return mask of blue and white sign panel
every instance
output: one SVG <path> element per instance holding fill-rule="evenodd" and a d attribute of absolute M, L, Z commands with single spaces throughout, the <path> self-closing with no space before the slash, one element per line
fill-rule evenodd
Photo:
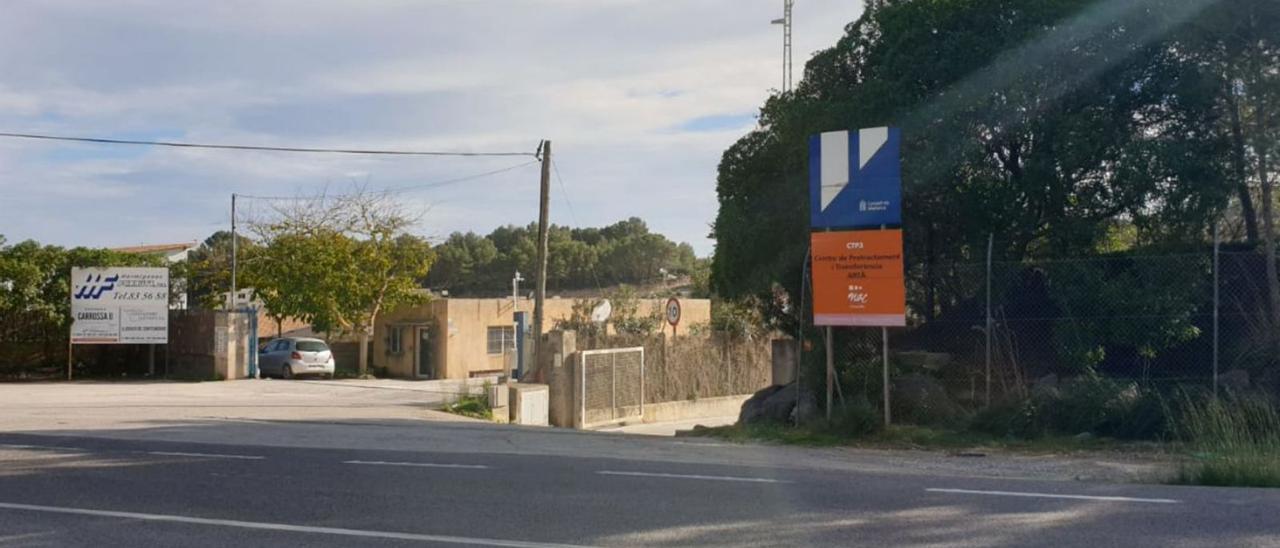
<path fill-rule="evenodd" d="M 167 344 L 167 335 L 169 304 L 169 268 L 133 268 L 129 267 L 75 268 L 71 269 L 72 292 L 70 305 L 72 320 L 70 336 L 72 344 Z"/>
<path fill-rule="evenodd" d="M 845 228 L 901 224 L 901 206 L 900 129 L 881 127 L 849 131 L 828 132 L 810 137 L 809 148 L 811 211 L 811 228 Z"/>

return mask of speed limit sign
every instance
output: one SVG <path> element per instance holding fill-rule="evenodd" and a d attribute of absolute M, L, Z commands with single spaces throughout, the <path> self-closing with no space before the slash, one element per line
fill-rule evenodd
<path fill-rule="evenodd" d="M 666 302 L 666 320 L 674 328 L 679 323 L 681 316 L 681 306 L 679 300 L 673 297 Z"/>

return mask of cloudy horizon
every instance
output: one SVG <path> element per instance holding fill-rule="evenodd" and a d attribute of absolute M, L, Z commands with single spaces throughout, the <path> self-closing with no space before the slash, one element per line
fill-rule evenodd
<path fill-rule="evenodd" d="M 520 1 L 247 2 L 185 3 L 132 0 L 105 4 L 81 0 L 9 2 L 0 27 L 0 131 L 80 136 L 281 146 L 532 152 L 541 138 L 550 139 L 562 183 L 552 180 L 552 223 L 574 226 L 600 226 L 635 216 L 674 240 L 689 242 L 704 257 L 714 248 L 707 236 L 716 211 L 715 174 L 722 151 L 754 125 L 759 106 L 779 84 L 781 31 L 769 21 L 780 16 L 782 1 L 695 0 L 674 2 L 560 0 Z M 453 158 L 377 157 L 134 147 L 0 139 L 0 236 L 61 245 L 117 246 L 199 240 L 229 225 L 229 194 L 288 195 L 345 189 L 355 181 L 374 189 L 420 185 L 525 164 L 529 158 Z M 502 224 L 524 225 L 536 219 L 538 168 L 531 164 L 496 175 L 405 195 L 407 204 L 427 213 L 414 232 L 433 239 L 457 230 L 485 233 Z M 801 0 L 795 9 L 795 79 L 812 51 L 832 45 L 861 10 L 860 0 Z"/>

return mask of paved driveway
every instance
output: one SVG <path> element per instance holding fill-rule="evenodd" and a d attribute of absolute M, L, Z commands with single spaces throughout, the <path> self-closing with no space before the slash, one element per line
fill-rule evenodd
<path fill-rule="evenodd" d="M 465 419 L 433 410 L 457 395 L 462 386 L 455 382 L 384 380 L 341 380 L 327 381 L 242 380 L 218 382 L 76 382 L 0 384 L 0 431 L 18 432 L 29 431 L 144 428 L 180 422 L 265 420 L 273 421 L 416 420 L 454 421 Z"/>

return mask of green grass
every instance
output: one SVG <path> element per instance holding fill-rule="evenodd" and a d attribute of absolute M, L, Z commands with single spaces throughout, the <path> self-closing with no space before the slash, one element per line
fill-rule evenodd
<path fill-rule="evenodd" d="M 783 424 L 770 423 L 766 424 L 733 425 L 698 429 L 688 434 L 692 436 L 712 437 L 736 443 L 760 442 L 813 447 L 830 447 L 841 446 L 888 449 L 928 449 L 954 451 L 981 449 L 988 450 L 1003 450 L 1032 454 L 1055 454 L 1082 451 L 1106 451 L 1111 450 L 1144 451 L 1152 449 L 1152 444 L 1129 443 L 1103 438 L 1064 436 L 1048 436 L 1031 439 L 1013 439 L 999 438 L 983 433 L 909 425 L 895 425 L 888 428 L 853 434 L 818 423 L 799 427 Z"/>
<path fill-rule="evenodd" d="M 1197 401 L 1186 396 L 1181 403 L 1181 434 L 1193 452 L 1193 461 L 1184 465 L 1175 479 L 1175 483 L 1218 486 L 1260 487 L 1280 487 L 1280 411 L 1269 401 L 1261 397 L 1235 397 Z"/>
<path fill-rule="evenodd" d="M 492 409 L 490 408 L 486 390 L 486 395 L 463 395 L 456 401 L 447 405 L 442 409 L 446 412 L 474 418 L 489 420 L 493 419 Z"/>

